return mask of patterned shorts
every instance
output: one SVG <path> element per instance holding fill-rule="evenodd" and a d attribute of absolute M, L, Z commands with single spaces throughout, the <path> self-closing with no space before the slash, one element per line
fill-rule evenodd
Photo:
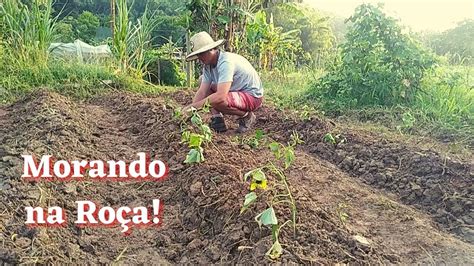
<path fill-rule="evenodd" d="M 244 111 L 254 111 L 260 107 L 261 107 L 262 103 L 263 97 L 259 98 L 253 96 L 248 93 L 239 91 L 237 92 L 230 92 L 229 91 L 227 101 L 228 99 L 228 106 L 231 107 Z M 216 88 L 215 84 L 211 84 L 211 91 L 216 92 Z"/>

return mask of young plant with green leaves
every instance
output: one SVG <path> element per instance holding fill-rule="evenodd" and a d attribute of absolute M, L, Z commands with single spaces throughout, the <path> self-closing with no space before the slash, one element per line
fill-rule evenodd
<path fill-rule="evenodd" d="M 261 146 L 265 144 L 266 140 L 264 131 L 258 128 L 253 136 L 236 136 L 233 138 L 233 142 L 236 143 L 241 146 L 248 145 L 248 147 L 253 148 L 251 149 L 256 149 Z"/>
<path fill-rule="evenodd" d="M 291 222 L 294 232 L 296 229 L 296 203 L 290 189 L 288 181 L 284 171 L 288 169 L 295 160 L 294 148 L 302 142 L 296 131 L 291 136 L 291 141 L 286 145 L 276 142 L 270 143 L 269 147 L 275 156 L 276 162 L 270 162 L 266 165 L 260 168 L 253 169 L 244 175 L 244 182 L 250 181 L 249 193 L 245 196 L 245 200 L 241 209 L 241 213 L 245 212 L 251 205 L 257 201 L 259 195 L 254 191 L 261 190 L 266 190 L 268 186 L 268 181 L 267 174 L 277 177 L 277 181 L 271 188 L 271 198 L 268 203 L 269 207 L 257 215 L 255 219 L 259 226 L 269 226 L 272 231 L 273 244 L 266 254 L 272 259 L 276 259 L 280 257 L 283 251 L 282 247 L 279 241 L 279 233 L 284 226 Z M 281 204 L 289 206 L 291 213 L 291 219 L 280 225 L 276 216 L 274 207 Z"/>
<path fill-rule="evenodd" d="M 339 134 L 334 135 L 333 133 L 329 132 L 323 136 L 323 142 L 325 142 L 333 145 L 336 147 L 340 144 L 347 142 L 347 140 L 343 135 Z"/>
<path fill-rule="evenodd" d="M 190 149 L 188 153 L 184 162 L 190 164 L 203 162 L 205 160 L 204 155 L 204 150 L 203 146 L 212 141 L 212 134 L 211 130 L 208 125 L 204 123 L 198 110 L 192 107 L 190 115 L 190 118 L 184 117 L 188 123 L 182 123 L 181 128 L 182 128 L 181 141 L 182 143 L 186 143 Z M 183 119 L 183 114 L 179 111 L 175 111 L 175 117 L 179 119 Z M 200 109 L 205 112 L 209 112 L 209 108 L 207 104 L 206 106 Z"/>

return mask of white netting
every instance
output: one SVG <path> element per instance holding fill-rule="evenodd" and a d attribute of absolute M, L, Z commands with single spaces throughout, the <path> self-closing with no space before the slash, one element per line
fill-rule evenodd
<path fill-rule="evenodd" d="M 86 43 L 79 40 L 77 40 L 73 43 L 52 43 L 49 48 L 50 54 L 57 57 L 68 59 L 75 59 L 79 60 L 83 62 L 94 62 L 99 61 L 103 59 L 111 57 L 112 53 L 108 45 L 92 46 Z"/>

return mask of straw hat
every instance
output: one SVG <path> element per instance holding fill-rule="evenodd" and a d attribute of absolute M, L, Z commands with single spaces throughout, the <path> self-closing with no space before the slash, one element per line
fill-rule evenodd
<path fill-rule="evenodd" d="M 196 34 L 191 37 L 190 41 L 192 52 L 188 55 L 186 56 L 186 60 L 189 61 L 197 59 L 197 55 L 201 53 L 205 52 L 219 46 L 220 45 L 225 41 L 223 40 L 214 41 L 210 35 L 206 32 L 203 31 Z"/>

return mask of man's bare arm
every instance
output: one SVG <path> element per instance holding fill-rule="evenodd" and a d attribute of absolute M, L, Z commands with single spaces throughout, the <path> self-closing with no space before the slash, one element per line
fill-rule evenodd
<path fill-rule="evenodd" d="M 202 100 L 208 96 L 207 93 L 210 89 L 211 85 L 211 83 L 207 82 L 201 82 L 200 86 L 198 89 L 198 90 L 193 99 L 193 103 L 195 103 Z"/>
<path fill-rule="evenodd" d="M 230 90 L 231 84 L 231 82 L 227 82 L 223 83 L 219 83 L 217 86 L 217 92 L 210 95 L 210 96 L 206 97 L 203 99 L 193 103 L 191 106 L 198 109 L 202 107 L 208 100 L 212 106 L 219 105 L 227 105 L 227 95 Z"/>

